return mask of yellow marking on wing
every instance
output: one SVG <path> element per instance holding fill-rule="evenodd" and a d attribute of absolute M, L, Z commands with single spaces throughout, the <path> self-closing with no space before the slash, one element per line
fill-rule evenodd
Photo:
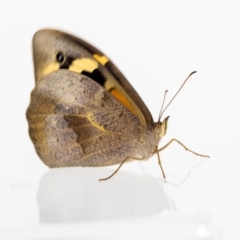
<path fill-rule="evenodd" d="M 97 61 L 103 65 L 105 65 L 109 60 L 106 56 L 97 54 L 93 54 L 93 56 Z"/>
<path fill-rule="evenodd" d="M 130 139 L 129 137 L 125 136 L 121 133 L 116 132 L 112 131 L 106 130 L 106 127 L 105 127 L 101 124 L 98 122 L 97 121 L 93 115 L 91 114 L 93 113 L 88 113 L 86 116 L 90 122 L 91 124 L 91 126 L 93 126 L 105 133 L 109 134 L 109 133 L 113 135 L 123 136 L 128 139 Z M 98 133 L 96 136 L 92 137 L 87 140 L 85 140 L 81 141 L 81 143 L 89 141 L 92 141 L 90 140 L 96 138 L 100 135 Z"/>
<path fill-rule="evenodd" d="M 100 126 L 99 124 L 92 115 L 92 113 L 88 113 L 86 117 L 87 117 L 87 118 L 90 122 L 92 126 L 94 126 L 98 129 L 104 132 L 106 132 L 106 131 L 103 126 Z"/>
<path fill-rule="evenodd" d="M 69 70 L 74 72 L 81 73 L 83 71 L 92 72 L 96 69 L 98 68 L 98 63 L 94 59 L 88 58 L 80 58 L 82 59 L 77 59 L 73 61 L 69 68 Z"/>
<path fill-rule="evenodd" d="M 60 68 L 60 64 L 56 62 L 54 62 L 50 64 L 43 70 L 43 72 L 42 76 L 44 76 L 57 70 Z"/>
<path fill-rule="evenodd" d="M 118 91 L 114 88 L 110 90 L 110 93 L 120 102 L 126 107 L 134 114 L 137 115 L 134 109 L 128 100 L 122 93 Z"/>
<path fill-rule="evenodd" d="M 108 91 L 112 90 L 112 89 L 116 88 L 116 83 L 114 83 L 113 79 L 109 78 L 111 79 L 107 79 L 107 80 L 104 84 L 104 88 Z"/>

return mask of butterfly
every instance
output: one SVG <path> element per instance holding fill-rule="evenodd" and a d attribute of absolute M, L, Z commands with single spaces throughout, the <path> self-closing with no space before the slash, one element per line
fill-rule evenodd
<path fill-rule="evenodd" d="M 169 117 L 154 122 L 150 112 L 138 94 L 124 76 L 105 54 L 83 40 L 67 33 L 51 29 L 43 29 L 35 33 L 33 37 L 33 55 L 35 78 L 35 86 L 31 94 L 31 99 L 26 114 L 29 125 L 29 134 L 37 153 L 44 163 L 51 168 L 58 167 L 83 166 L 95 167 L 119 164 L 119 166 L 113 174 L 100 180 L 106 180 L 113 176 L 125 162 L 133 160 L 146 160 L 156 154 L 164 177 L 166 177 L 161 164 L 159 152 L 175 141 L 194 154 L 204 157 L 209 157 L 193 152 L 177 140 L 173 139 L 160 149 L 158 146 L 160 139 L 166 135 Z"/>

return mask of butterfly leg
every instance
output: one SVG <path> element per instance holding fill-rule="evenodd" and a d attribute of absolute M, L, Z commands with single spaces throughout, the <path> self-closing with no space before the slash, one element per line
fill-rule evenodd
<path fill-rule="evenodd" d="M 203 157 L 208 157 L 209 159 L 209 156 L 200 154 L 193 151 L 186 147 L 186 146 L 176 139 L 171 139 L 168 143 L 156 151 L 157 153 L 158 159 L 158 163 L 161 169 L 164 179 L 166 178 L 166 175 L 165 174 L 161 163 L 160 156 L 159 152 L 163 150 L 168 147 L 171 143 L 175 141 L 182 146 L 185 150 L 190 152 L 198 156 Z"/>
<path fill-rule="evenodd" d="M 164 177 L 165 180 L 166 178 L 166 176 L 163 169 L 161 162 L 159 151 L 157 149 L 158 163 L 161 169 L 163 177 Z"/>
<path fill-rule="evenodd" d="M 146 159 L 144 158 L 146 157 L 140 158 L 126 157 L 128 158 L 125 158 L 115 171 L 109 176 L 106 178 L 99 179 L 99 181 L 104 181 L 109 179 L 115 175 L 126 161 L 129 159 L 133 159 L 140 160 Z"/>
<path fill-rule="evenodd" d="M 209 159 L 209 156 L 200 154 L 193 151 L 186 147 L 186 146 L 176 139 L 172 138 L 174 139 L 172 139 L 165 145 L 156 151 L 158 152 L 158 153 L 168 147 L 171 143 L 175 141 L 179 144 L 184 148 L 185 148 L 185 150 L 190 152 L 198 156 L 203 157 L 208 157 Z"/>

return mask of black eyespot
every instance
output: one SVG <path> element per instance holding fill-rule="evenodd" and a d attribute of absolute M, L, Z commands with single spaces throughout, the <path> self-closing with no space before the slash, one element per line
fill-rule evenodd
<path fill-rule="evenodd" d="M 56 55 L 56 60 L 61 63 L 64 62 L 65 58 L 63 54 L 64 53 L 58 52 Z"/>

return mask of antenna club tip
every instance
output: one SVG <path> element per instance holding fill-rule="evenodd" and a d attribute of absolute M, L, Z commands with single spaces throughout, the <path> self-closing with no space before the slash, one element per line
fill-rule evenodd
<path fill-rule="evenodd" d="M 196 71 L 194 71 L 190 73 L 190 76 L 198 72 Z"/>

